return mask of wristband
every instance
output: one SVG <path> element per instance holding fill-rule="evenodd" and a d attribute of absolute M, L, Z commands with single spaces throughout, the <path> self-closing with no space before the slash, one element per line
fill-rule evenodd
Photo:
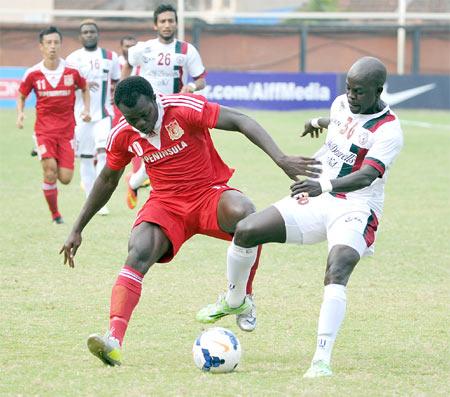
<path fill-rule="evenodd" d="M 314 118 L 310 120 L 310 123 L 312 127 L 317 128 L 323 128 L 319 125 L 318 120 L 319 122 L 319 118 Z"/>
<path fill-rule="evenodd" d="M 319 183 L 321 187 L 322 193 L 332 192 L 333 188 L 331 181 L 328 179 L 324 179 L 326 180 L 321 179 L 320 181 L 319 179 Z"/>
<path fill-rule="evenodd" d="M 191 92 L 195 92 L 197 88 L 195 83 L 194 82 L 190 82 L 189 84 L 188 82 L 188 87 L 190 88 Z"/>

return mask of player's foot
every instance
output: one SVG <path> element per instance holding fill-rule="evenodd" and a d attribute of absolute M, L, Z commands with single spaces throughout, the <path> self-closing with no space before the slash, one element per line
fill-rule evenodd
<path fill-rule="evenodd" d="M 103 336 L 97 334 L 93 334 L 88 337 L 87 341 L 87 345 L 90 351 L 93 355 L 97 357 L 105 364 L 111 366 L 121 365 L 121 361 L 122 357 L 120 345 L 119 341 L 115 338 L 110 336 L 108 332 Z"/>
<path fill-rule="evenodd" d="M 147 178 L 140 186 L 140 188 L 143 188 L 151 186 L 151 184 L 149 178 Z"/>
<path fill-rule="evenodd" d="M 34 157 L 38 155 L 37 151 L 35 150 L 37 149 L 32 149 L 30 153 L 31 156 Z"/>
<path fill-rule="evenodd" d="M 251 311 L 251 304 L 247 296 L 245 297 L 244 301 L 240 306 L 233 308 L 229 306 L 225 299 L 225 295 L 220 295 L 216 303 L 210 304 L 199 310 L 196 316 L 197 321 L 204 323 L 213 323 L 225 316 L 234 314 L 237 315 L 244 313 L 247 313 Z"/>
<path fill-rule="evenodd" d="M 310 378 L 325 377 L 332 376 L 332 371 L 330 365 L 321 360 L 317 360 L 312 362 L 310 367 L 305 373 L 302 378 Z"/>
<path fill-rule="evenodd" d="M 249 294 L 248 293 L 247 298 L 248 302 L 250 303 L 251 307 L 250 311 L 247 313 L 238 314 L 236 317 L 236 322 L 240 329 L 244 331 L 249 332 L 253 331 L 256 327 L 257 323 L 256 314 L 256 306 L 253 299 L 253 295 Z"/>
<path fill-rule="evenodd" d="M 53 218 L 52 222 L 55 224 L 64 224 L 64 220 L 63 220 L 62 216 L 58 215 L 60 216 L 58 216 L 54 218 Z"/>
<path fill-rule="evenodd" d="M 97 213 L 99 215 L 104 216 L 109 215 L 110 211 L 109 210 L 106 206 L 102 207 Z"/>
<path fill-rule="evenodd" d="M 125 175 L 125 180 L 127 185 L 127 189 L 126 200 L 127 204 L 130 209 L 134 209 L 136 207 L 137 203 L 137 194 L 138 190 L 136 189 L 132 189 L 129 184 L 129 181 L 131 177 L 132 173 L 130 172 Z"/>

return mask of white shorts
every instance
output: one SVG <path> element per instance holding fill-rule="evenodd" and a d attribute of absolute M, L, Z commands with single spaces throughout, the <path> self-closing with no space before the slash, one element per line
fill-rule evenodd
<path fill-rule="evenodd" d="M 317 197 L 307 198 L 303 204 L 291 197 L 287 197 L 273 204 L 278 210 L 284 219 L 286 227 L 286 243 L 307 244 L 314 244 L 328 239 L 328 252 L 336 245 L 344 245 L 352 247 L 359 253 L 360 257 L 373 254 L 375 237 L 378 224 L 378 220 L 375 214 L 368 206 L 335 197 L 329 194 L 323 194 Z"/>
<path fill-rule="evenodd" d="M 106 147 L 106 143 L 111 127 L 111 117 L 108 116 L 100 120 L 91 122 L 81 122 L 75 127 L 76 147 L 76 152 L 77 156 L 95 156 L 97 149 L 103 149 Z"/>

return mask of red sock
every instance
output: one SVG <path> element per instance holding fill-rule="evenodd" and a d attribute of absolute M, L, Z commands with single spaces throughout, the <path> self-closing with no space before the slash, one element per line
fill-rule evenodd
<path fill-rule="evenodd" d="M 259 262 L 262 249 L 262 245 L 258 245 L 257 255 L 255 261 L 251 269 L 248 280 L 246 290 L 246 294 L 252 294 L 252 288 L 253 280 L 254 278 L 259 265 Z"/>
<path fill-rule="evenodd" d="M 57 185 L 56 183 L 51 183 L 44 180 L 42 187 L 44 194 L 44 195 L 53 218 L 54 219 L 61 216 L 58 210 L 57 198 L 58 194 Z"/>
<path fill-rule="evenodd" d="M 142 159 L 140 157 L 134 156 L 131 161 L 132 165 L 132 172 L 135 173 L 140 169 L 142 163 Z"/>
<path fill-rule="evenodd" d="M 132 312 L 138 303 L 141 293 L 143 275 L 136 270 L 128 266 L 124 266 L 120 272 L 112 291 L 110 310 L 110 335 L 119 340 L 121 346 L 122 344 Z"/>

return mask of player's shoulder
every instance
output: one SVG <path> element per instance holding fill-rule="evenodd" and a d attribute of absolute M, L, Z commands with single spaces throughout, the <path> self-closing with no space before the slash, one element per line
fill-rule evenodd
<path fill-rule="evenodd" d="M 26 69 L 24 74 L 23 79 L 24 81 L 27 77 L 28 78 L 32 77 L 37 74 L 42 74 L 41 67 L 43 63 L 42 61 Z"/>
<path fill-rule="evenodd" d="M 113 147 L 122 146 L 128 148 L 128 143 L 130 136 L 135 133 L 132 126 L 129 125 L 124 116 L 122 116 L 117 124 L 111 129 L 107 139 L 107 143 L 106 146 L 107 150 L 111 150 Z"/>
<path fill-rule="evenodd" d="M 200 95 L 196 94 L 158 94 L 158 97 L 165 111 L 168 110 L 173 110 L 177 109 L 181 111 L 187 111 L 190 109 L 200 112 L 204 109 L 203 108 L 207 102 L 206 98 Z"/>

